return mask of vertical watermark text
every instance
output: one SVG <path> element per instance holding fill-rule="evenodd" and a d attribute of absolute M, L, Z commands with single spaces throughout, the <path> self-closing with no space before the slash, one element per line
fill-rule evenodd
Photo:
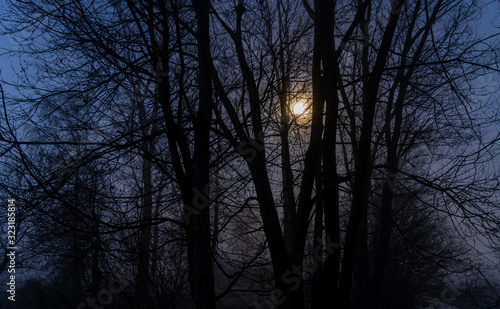
<path fill-rule="evenodd" d="M 8 244 L 6 253 L 9 261 L 8 266 L 8 280 L 7 284 L 8 290 L 8 301 L 15 301 L 16 289 L 16 280 L 15 276 L 16 270 L 16 252 L 17 248 L 16 243 L 16 208 L 14 199 L 9 199 L 8 201 L 7 214 L 8 218 L 7 220 L 8 224 L 7 229 L 7 234 Z"/>

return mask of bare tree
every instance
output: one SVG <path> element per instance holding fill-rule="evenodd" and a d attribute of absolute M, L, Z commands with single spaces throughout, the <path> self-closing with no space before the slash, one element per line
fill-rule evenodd
<path fill-rule="evenodd" d="M 75 295 L 88 297 L 98 294 L 120 266 L 134 277 L 119 299 L 133 307 L 166 308 L 175 306 L 205 308 L 220 306 L 276 306 L 280 308 L 321 308 L 414 307 L 441 284 L 439 278 L 470 266 L 465 247 L 476 234 L 493 244 L 498 234 L 498 212 L 494 203 L 498 193 L 498 169 L 488 164 L 497 152 L 498 137 L 489 133 L 498 120 L 493 101 L 474 102 L 475 77 L 498 70 L 496 36 L 472 37 L 470 26 L 482 7 L 478 1 L 346 1 L 307 0 L 222 2 L 203 0 L 123 1 L 96 1 L 8 2 L 10 21 L 4 25 L 5 32 L 33 31 L 22 54 L 28 61 L 20 87 L 26 96 L 6 102 L 4 119 L 19 111 L 18 126 L 5 122 L 0 131 L 1 150 L 13 171 L 24 170 L 26 187 L 17 195 L 32 195 L 32 218 L 47 235 L 57 235 L 59 256 L 72 252 Z M 63 242 L 72 243 L 72 250 L 63 249 Z M 388 299 L 396 290 L 401 297 Z"/>

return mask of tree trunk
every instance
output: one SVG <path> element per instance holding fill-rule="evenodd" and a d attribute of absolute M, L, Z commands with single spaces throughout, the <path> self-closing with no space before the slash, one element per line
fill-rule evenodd
<path fill-rule="evenodd" d="M 319 27 L 324 29 L 322 52 L 323 57 L 324 75 L 325 86 L 324 87 L 326 108 L 325 125 L 323 140 L 323 157 L 322 155 L 324 186 L 323 196 L 324 200 L 325 234 L 327 252 L 324 265 L 323 292 L 325 299 L 323 306 L 327 308 L 335 308 L 337 295 L 338 281 L 338 277 L 340 266 L 340 248 L 339 195 L 336 150 L 338 108 L 339 102 L 337 94 L 337 84 L 338 66 L 334 48 L 333 31 L 334 13 L 335 5 L 333 1 L 327 1 L 322 3 L 322 7 L 317 9 L 321 14 Z"/>
<path fill-rule="evenodd" d="M 324 248 L 323 243 L 323 215 L 324 207 L 323 198 L 316 199 L 314 228 L 313 245 L 314 270 L 312 278 L 312 308 L 323 308 L 324 304 L 326 304 L 328 299 L 327 290 L 324 283 L 325 277 L 323 261 L 323 252 Z M 316 192 L 323 195 L 324 189 L 322 175 L 317 175 L 316 180 Z M 321 162 L 318 162 L 318 169 L 321 170 Z"/>
<path fill-rule="evenodd" d="M 388 23 L 384 33 L 375 65 L 369 77 L 366 91 L 363 97 L 363 116 L 361 132 L 358 150 L 355 161 L 355 176 L 353 188 L 353 198 L 346 235 L 344 253 L 342 260 L 342 268 L 339 281 L 339 309 L 349 309 L 351 301 L 352 283 L 352 279 L 358 234 L 363 214 L 363 208 L 367 207 L 370 184 L 370 170 L 372 134 L 378 91 L 381 78 L 400 14 L 402 6 L 404 1 L 394 1 Z"/>
<path fill-rule="evenodd" d="M 189 252 L 191 253 L 189 266 L 191 290 L 196 309 L 215 309 L 215 299 L 213 269 L 213 253 L 211 247 L 209 192 L 210 137 L 213 104 L 212 91 L 212 82 L 209 23 L 210 0 L 193 0 L 193 5 L 196 13 L 197 27 L 197 32 L 196 36 L 197 42 L 199 69 L 198 81 L 199 85 L 199 104 L 195 120 L 193 124 L 194 128 L 193 180 L 192 182 L 195 192 L 192 206 L 198 209 L 199 213 L 190 217 L 187 228 Z M 206 195 L 202 199 L 202 205 L 197 204 L 200 197 L 195 193 Z"/>

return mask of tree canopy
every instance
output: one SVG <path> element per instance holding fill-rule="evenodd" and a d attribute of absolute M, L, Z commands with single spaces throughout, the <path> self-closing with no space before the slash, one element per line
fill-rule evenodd
<path fill-rule="evenodd" d="M 497 3 L 472 0 L 386 0 L 330 1 L 326 0 L 232 1 L 199 0 L 119 1 L 97 0 L 67 1 L 7 1 L 2 14 L 1 30 L 17 47 L 7 51 L 16 61 L 17 79 L 3 79 L 0 136 L 2 197 L 16 199 L 18 206 L 19 267 L 28 279 L 18 288 L 20 307 L 83 308 L 108 305 L 112 308 L 431 308 L 445 306 L 494 308 L 500 302 L 494 268 L 499 254 L 500 193 L 498 75 L 500 71 L 498 23 L 484 32 L 489 10 L 500 9 Z M 0 258 L 2 277 L 7 275 L 8 257 Z"/>

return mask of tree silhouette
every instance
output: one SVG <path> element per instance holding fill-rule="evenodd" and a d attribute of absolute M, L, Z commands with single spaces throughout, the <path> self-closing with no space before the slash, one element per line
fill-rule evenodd
<path fill-rule="evenodd" d="M 22 59 L 17 98 L 9 94 L 3 104 L 0 145 L 4 166 L 2 191 L 23 201 L 25 218 L 19 226 L 34 256 L 26 255 L 26 262 L 58 263 L 41 285 L 30 283 L 34 292 L 55 282 L 72 293 L 64 306 L 89 305 L 89 299 L 105 305 L 140 308 L 276 307 L 281 308 L 417 308 L 436 295 L 449 275 L 483 269 L 471 262 L 473 239 L 481 239 L 494 250 L 498 240 L 498 169 L 493 163 L 498 152 L 498 112 L 494 99 L 477 101 L 478 78 L 498 72 L 497 35 L 482 36 L 472 28 L 487 6 L 477 1 L 350 1 L 302 0 L 225 2 L 204 0 L 85 1 L 6 1 L 2 32 L 11 35 L 31 33 L 18 53 Z M 110 285 L 119 274 L 128 276 L 127 286 L 113 294 Z"/>

